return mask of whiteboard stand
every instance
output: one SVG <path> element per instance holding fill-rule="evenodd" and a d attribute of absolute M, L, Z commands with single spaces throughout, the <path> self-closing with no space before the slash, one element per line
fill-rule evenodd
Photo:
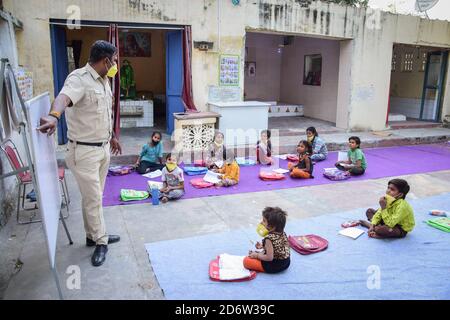
<path fill-rule="evenodd" d="M 30 165 L 30 171 L 36 194 L 37 203 L 41 213 L 43 223 L 43 227 L 46 237 L 50 266 L 56 285 L 60 300 L 64 299 L 59 281 L 56 265 L 56 254 L 57 238 L 59 223 L 61 221 L 71 246 L 73 243 L 62 212 L 62 199 L 55 151 L 55 144 L 53 138 L 41 133 L 36 129 L 39 125 L 39 119 L 49 113 L 50 109 L 50 100 L 48 92 L 27 101 L 24 105 L 24 110 L 27 120 L 31 143 L 29 146 L 24 134 L 24 142 L 28 151 L 27 154 Z M 31 160 L 33 154 L 34 161 Z"/>
<path fill-rule="evenodd" d="M 57 287 L 58 293 L 60 300 L 64 300 L 64 297 L 61 288 L 58 275 L 56 268 L 56 266 L 55 265 L 52 269 L 52 273 L 54 277 L 55 282 Z"/>
<path fill-rule="evenodd" d="M 30 100 L 25 103 L 19 90 L 13 70 L 7 59 L 0 59 L 1 82 L 0 85 L 3 89 L 3 71 L 7 71 L 8 75 L 12 76 L 20 108 L 16 107 L 16 114 L 20 122 L 18 132 L 22 135 L 28 166 L 36 194 L 37 203 L 42 216 L 43 228 L 45 233 L 50 265 L 55 281 L 60 299 L 64 299 L 59 281 L 55 263 L 57 235 L 60 220 L 62 223 L 71 246 L 73 243 L 62 213 L 61 202 L 61 192 L 58 181 L 58 169 L 56 161 L 54 142 L 50 143 L 51 141 L 48 137 L 47 141 L 43 141 L 45 135 L 38 133 L 35 126 L 33 129 L 32 123 L 39 123 L 40 116 L 47 115 L 50 110 L 50 101 L 48 92 L 41 95 Z M 16 172 L 0 175 L 0 180 L 17 173 Z M 26 129 L 27 125 L 29 130 L 31 145 L 28 142 Z M 36 170 L 43 170 L 42 168 L 51 170 L 46 170 L 47 176 L 41 171 L 38 176 Z M 44 186 L 44 190 L 50 191 L 41 195 L 40 186 Z M 34 155 L 35 162 L 32 161 L 32 152 Z M 27 168 L 21 168 L 20 172 L 27 170 Z M 22 119 L 25 114 L 26 120 Z M 67 211 L 69 210 L 67 202 Z"/>
<path fill-rule="evenodd" d="M 29 165 L 30 172 L 32 179 L 33 184 L 36 195 L 36 200 L 39 208 L 43 208 L 42 203 L 40 203 L 40 189 L 38 183 L 36 183 L 36 177 L 35 173 L 34 166 L 31 161 L 31 155 L 30 150 L 26 136 L 25 130 L 22 135 L 26 151 L 27 157 L 27 161 L 32 165 Z M 60 300 L 64 300 L 64 297 L 61 288 L 57 271 L 55 259 L 53 261 L 53 267 L 51 264 L 51 269 L 55 282 Z M 62 222 L 64 229 L 69 241 L 69 245 L 73 245 L 73 242 L 65 221 L 65 218 L 62 213 L 62 208 L 59 212 L 60 221 Z M 25 127 L 25 124 L 22 125 Z M 68 204 L 67 209 L 68 211 Z M 60 204 L 61 207 L 61 201 Z M 31 125 L 30 128 L 31 130 Z"/>

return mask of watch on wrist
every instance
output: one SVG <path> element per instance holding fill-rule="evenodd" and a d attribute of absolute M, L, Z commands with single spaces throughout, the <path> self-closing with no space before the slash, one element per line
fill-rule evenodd
<path fill-rule="evenodd" d="M 55 118 L 59 121 L 61 116 L 61 113 L 57 111 L 50 111 L 49 116 L 51 116 Z"/>

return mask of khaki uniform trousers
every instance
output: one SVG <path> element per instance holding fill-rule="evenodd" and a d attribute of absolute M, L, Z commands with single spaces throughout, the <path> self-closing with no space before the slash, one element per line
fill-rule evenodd
<path fill-rule="evenodd" d="M 66 155 L 66 163 L 68 167 L 74 175 L 81 193 L 82 201 L 82 211 L 86 237 L 96 242 L 97 245 L 108 245 L 108 238 L 106 231 L 104 219 L 102 202 L 105 183 L 110 161 L 109 142 L 102 147 L 81 145 L 69 142 L 68 145 L 68 151 Z"/>

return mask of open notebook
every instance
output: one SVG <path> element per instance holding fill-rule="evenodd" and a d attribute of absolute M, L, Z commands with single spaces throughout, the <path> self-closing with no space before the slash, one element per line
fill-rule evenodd
<path fill-rule="evenodd" d="M 360 236 L 365 233 L 365 231 L 355 227 L 350 227 L 339 231 L 339 234 L 349 237 L 353 239 L 357 239 Z"/>
<path fill-rule="evenodd" d="M 204 177 L 203 178 L 204 181 L 209 182 L 215 184 L 220 182 L 221 181 L 220 178 L 221 174 L 213 172 L 208 170 Z"/>

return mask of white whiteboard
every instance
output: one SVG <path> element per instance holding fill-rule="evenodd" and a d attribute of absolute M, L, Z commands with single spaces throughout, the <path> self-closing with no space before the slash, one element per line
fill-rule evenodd
<path fill-rule="evenodd" d="M 38 205 L 42 218 L 48 249 L 50 265 L 54 269 L 55 263 L 56 244 L 61 204 L 61 192 L 59 184 L 57 160 L 56 159 L 54 135 L 48 136 L 35 129 L 39 126 L 39 121 L 42 116 L 48 115 L 50 108 L 50 100 L 48 92 L 29 100 L 25 103 L 27 111 L 26 114 L 30 136 L 30 147 L 33 160 L 36 180 L 35 183 Z"/>

